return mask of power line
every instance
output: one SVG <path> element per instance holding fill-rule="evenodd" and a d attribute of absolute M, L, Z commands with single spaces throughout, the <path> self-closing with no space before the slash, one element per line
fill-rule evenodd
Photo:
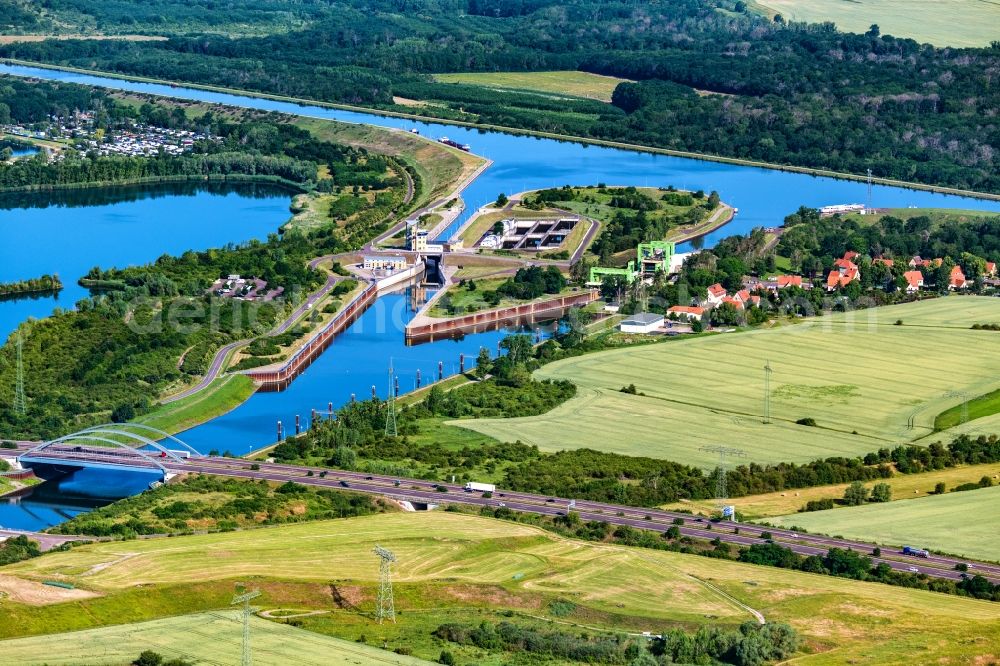
<path fill-rule="evenodd" d="M 392 364 L 391 359 L 388 372 L 389 378 L 389 392 L 387 400 L 387 411 L 385 429 L 385 434 L 389 436 L 397 436 L 398 432 L 397 429 L 395 405 L 395 401 L 397 390 L 394 384 L 395 380 L 394 370 Z"/>
<path fill-rule="evenodd" d="M 719 501 L 720 508 L 720 512 L 724 511 L 728 495 L 726 478 L 727 472 L 727 457 L 736 457 L 745 458 L 747 455 L 744 450 L 720 445 L 708 445 L 699 447 L 699 450 L 719 454 L 719 464 L 717 470 L 718 472 L 716 482 L 716 497 Z"/>
<path fill-rule="evenodd" d="M 763 423 L 767 424 L 771 423 L 770 406 L 770 382 L 772 371 L 768 360 L 767 359 L 764 368 L 765 377 L 764 378 L 764 406 Z"/>
<path fill-rule="evenodd" d="M 242 616 L 243 631 L 242 636 L 242 651 L 241 662 L 242 666 L 252 666 L 252 657 L 250 635 L 250 620 L 255 609 L 250 606 L 250 601 L 262 595 L 258 589 L 254 589 L 234 596 L 231 605 L 243 604 L 241 612 Z"/>
<path fill-rule="evenodd" d="M 27 404 L 26 395 L 24 387 L 23 350 L 23 339 L 19 331 L 16 337 L 16 381 L 14 401 L 13 406 L 16 413 L 22 416 L 26 414 Z"/>
<path fill-rule="evenodd" d="M 380 624 L 386 619 L 390 619 L 395 624 L 394 600 L 391 579 L 391 564 L 397 561 L 395 555 L 390 551 L 380 546 L 376 545 L 373 551 L 380 559 L 380 578 L 376 604 L 376 617 Z"/>

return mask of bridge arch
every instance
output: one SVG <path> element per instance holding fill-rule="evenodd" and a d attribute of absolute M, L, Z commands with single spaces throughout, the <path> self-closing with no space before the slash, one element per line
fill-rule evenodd
<path fill-rule="evenodd" d="M 153 427 L 140 424 L 105 424 L 91 427 L 41 443 L 22 454 L 18 458 L 23 461 L 40 463 L 58 461 L 59 446 L 87 443 L 95 444 L 102 449 L 121 452 L 127 451 L 132 458 L 133 465 L 143 464 L 158 469 L 163 475 L 167 473 L 164 463 L 168 458 L 170 462 L 184 463 L 186 457 L 203 457 L 201 453 L 178 438 Z M 159 441 L 145 435 L 130 431 L 129 427 L 140 429 L 177 443 L 187 455 L 183 457 L 176 451 L 168 448 Z M 127 462 L 116 463 L 99 460 L 91 460 L 92 466 L 99 466 L 100 463 L 129 465 Z M 70 464 L 74 462 L 75 456 L 67 454 L 61 461 Z M 75 461 L 85 463 L 86 459 Z M 90 453 L 99 453 L 91 449 Z"/>

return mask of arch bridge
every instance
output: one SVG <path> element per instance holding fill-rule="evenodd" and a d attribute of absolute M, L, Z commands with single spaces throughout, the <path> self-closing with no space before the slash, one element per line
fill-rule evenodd
<path fill-rule="evenodd" d="M 111 423 L 91 427 L 42 443 L 20 455 L 18 459 L 23 467 L 38 464 L 149 472 L 157 472 L 164 476 L 168 473 L 165 465 L 185 464 L 188 459 L 205 457 L 201 453 L 178 438 L 154 427 L 133 423 Z M 174 445 L 173 449 L 163 443 L 169 441 Z"/>

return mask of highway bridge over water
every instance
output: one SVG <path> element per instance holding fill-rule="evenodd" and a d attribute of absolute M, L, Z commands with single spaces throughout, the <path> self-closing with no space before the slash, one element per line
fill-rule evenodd
<path fill-rule="evenodd" d="M 18 443 L 15 452 L 23 466 L 49 465 L 59 469 L 90 467 L 160 473 L 161 478 L 177 474 L 204 474 L 280 482 L 293 481 L 307 486 L 379 495 L 397 501 L 423 505 L 458 504 L 506 508 L 512 511 L 557 516 L 573 510 L 584 521 L 595 521 L 662 533 L 676 525 L 682 536 L 703 540 L 718 539 L 722 542 L 743 547 L 762 543 L 768 538 L 800 555 L 824 555 L 832 548 L 849 549 L 869 556 L 874 564 L 885 564 L 892 569 L 956 581 L 962 580 L 967 574 L 956 569 L 956 565 L 966 564 L 970 575 L 980 574 L 995 584 L 1000 584 L 1000 566 L 959 557 L 931 554 L 926 558 L 903 556 L 898 546 L 881 545 L 880 557 L 871 555 L 878 544 L 729 521 L 716 522 L 686 513 L 562 498 L 499 489 L 490 496 L 466 491 L 461 485 L 385 476 L 325 468 L 271 463 L 244 459 L 202 455 L 177 438 L 152 428 L 135 424 L 109 424 L 90 428 L 42 444 Z"/>

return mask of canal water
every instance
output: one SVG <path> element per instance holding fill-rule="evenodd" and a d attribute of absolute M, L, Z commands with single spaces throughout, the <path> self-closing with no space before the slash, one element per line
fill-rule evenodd
<path fill-rule="evenodd" d="M 150 483 L 158 478 L 153 474 L 108 470 L 83 469 L 58 477 L 27 489 L 16 496 L 9 496 L 0 500 L 0 527 L 7 529 L 38 531 L 66 521 L 78 515 L 147 489 Z"/>
<path fill-rule="evenodd" d="M 744 233 L 757 226 L 775 226 L 800 206 L 867 202 L 867 186 L 858 182 L 487 131 L 286 102 L 22 66 L 0 65 L 0 73 L 72 82 L 201 101 L 408 130 L 413 129 L 430 138 L 445 136 L 470 145 L 474 153 L 493 159 L 493 165 L 464 191 L 468 211 L 444 234 L 448 236 L 478 207 L 500 194 L 567 184 L 665 186 L 719 192 L 723 200 L 740 209 L 734 221 L 698 242 L 708 248 L 724 236 Z M 71 305 L 81 294 L 68 286 L 93 265 L 108 266 L 148 261 L 162 254 L 209 247 L 261 236 L 276 229 L 287 217 L 287 194 L 254 199 L 238 192 L 156 195 L 145 189 L 134 199 L 74 207 L 60 204 L 33 207 L 23 203 L 0 210 L 0 280 L 24 278 L 47 272 L 59 272 L 67 286 L 59 300 L 0 302 L 0 333 L 8 332 L 26 316 L 46 316 L 55 305 Z M 474 334 L 460 340 L 405 347 L 402 329 L 422 295 L 409 291 L 383 296 L 284 392 L 258 393 L 232 412 L 179 435 L 199 450 L 241 453 L 274 441 L 278 419 L 292 432 L 296 413 L 307 426 L 310 410 L 342 405 L 354 394 L 360 399 L 370 395 L 372 384 L 383 398 L 388 390 L 388 368 L 393 365 L 403 392 L 413 389 L 418 368 L 424 380 L 437 377 L 437 362 L 444 362 L 445 374 L 456 373 L 459 354 L 464 353 L 470 367 L 481 345 L 494 351 L 502 332 Z M 872 188 L 871 204 L 877 207 L 948 207 L 1000 211 L 1000 202 L 877 185 Z"/>

